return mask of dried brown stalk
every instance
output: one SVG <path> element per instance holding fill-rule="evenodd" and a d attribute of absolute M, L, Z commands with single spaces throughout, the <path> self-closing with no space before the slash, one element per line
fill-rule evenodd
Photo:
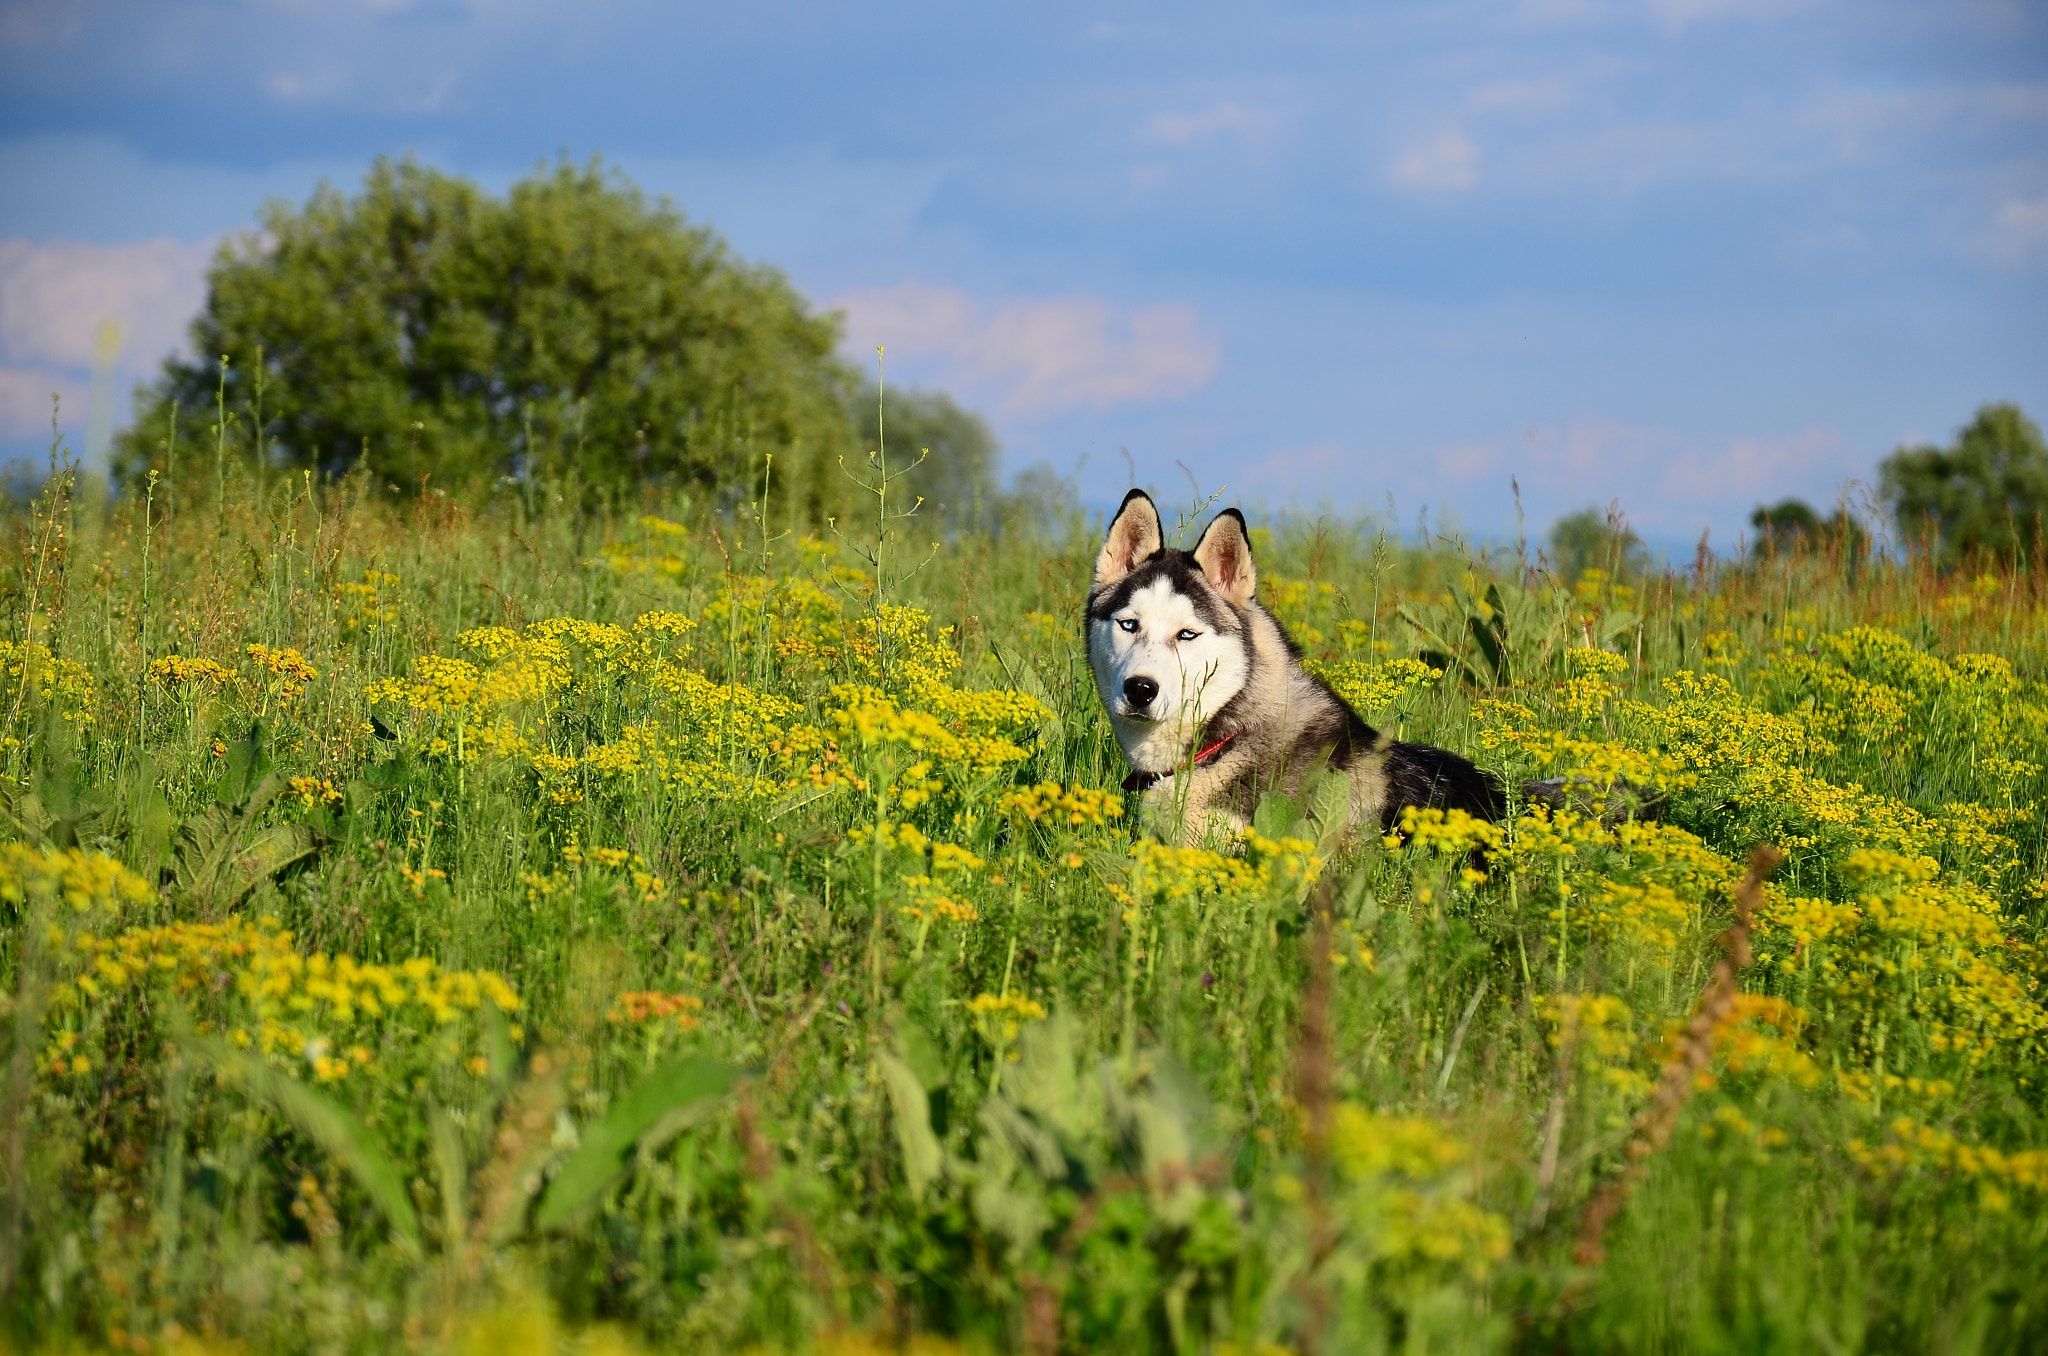
<path fill-rule="evenodd" d="M 1296 1100 L 1302 1115 L 1302 1138 L 1307 1167 L 1304 1198 L 1311 1229 L 1310 1267 L 1299 1288 L 1310 1314 L 1299 1337 L 1301 1352 L 1314 1353 L 1329 1322 L 1330 1296 L 1314 1276 L 1335 1246 L 1335 1232 L 1328 1205 L 1329 1145 L 1334 1106 L 1333 1000 L 1334 884 L 1326 877 L 1317 888 L 1311 904 L 1313 924 L 1309 939 L 1309 981 L 1304 991 L 1296 1057 Z"/>
<path fill-rule="evenodd" d="M 1749 935 L 1764 880 L 1783 857 L 1775 848 L 1759 845 L 1750 855 L 1747 872 L 1735 893 L 1736 920 L 1718 939 L 1724 952 L 1670 1058 L 1647 1108 L 1638 1116 L 1625 1150 L 1628 1165 L 1599 1189 L 1588 1204 L 1574 1256 L 1579 1265 L 1595 1266 L 1605 1259 L 1604 1235 L 1607 1227 L 1645 1171 L 1648 1160 L 1667 1143 L 1701 1073 L 1711 1061 L 1716 1036 L 1732 1014 L 1738 992 L 1737 976 L 1750 960 Z"/>
<path fill-rule="evenodd" d="M 1558 1037 L 1558 1046 L 1553 1075 L 1553 1086 L 1546 1109 L 1534 1198 L 1529 1215 L 1529 1227 L 1533 1229 L 1541 1226 L 1547 1216 L 1558 1166 L 1572 1073 L 1576 1067 L 1580 1032 L 1577 1007 L 1568 1005 L 1564 1009 Z"/>

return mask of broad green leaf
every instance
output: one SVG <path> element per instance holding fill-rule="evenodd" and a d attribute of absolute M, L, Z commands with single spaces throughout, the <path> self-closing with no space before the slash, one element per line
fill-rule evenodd
<path fill-rule="evenodd" d="M 1327 857 L 1332 853 L 1349 827 L 1352 808 L 1351 776 L 1339 769 L 1323 768 L 1304 791 L 1308 806 L 1308 815 L 1317 828 L 1318 851 Z"/>
<path fill-rule="evenodd" d="M 430 1122 L 444 1218 L 444 1246 L 453 1246 L 467 1231 L 467 1196 L 468 1170 L 459 1128 L 447 1110 L 437 1105 L 430 1108 Z"/>
<path fill-rule="evenodd" d="M 948 1069 L 940 1045 L 922 1026 L 899 1016 L 896 1021 L 898 1052 L 905 1063 L 916 1075 L 920 1084 L 928 1094 L 936 1091 L 948 1083 Z"/>
<path fill-rule="evenodd" d="M 913 1200 L 921 1203 L 927 1186 L 940 1174 L 943 1162 L 942 1150 L 930 1124 L 929 1100 L 915 1073 L 902 1060 L 883 1052 L 877 1059 L 890 1099 L 897 1136 L 904 1162 L 905 1175 Z"/>
<path fill-rule="evenodd" d="M 1609 614 L 1604 620 L 1599 633 L 1602 642 L 1607 643 L 1635 628 L 1643 619 L 1639 613 L 1623 609 Z"/>
<path fill-rule="evenodd" d="M 649 1075 L 624 1096 L 601 1120 L 583 1129 L 581 1143 L 549 1184 L 534 1221 L 543 1230 L 563 1227 L 584 1213 L 625 1170 L 627 1158 L 643 1137 L 676 1112 L 708 1098 L 720 1096 L 730 1088 L 735 1074 L 728 1066 L 692 1056 L 670 1064 Z"/>
<path fill-rule="evenodd" d="M 1262 795 L 1253 818 L 1253 826 L 1258 833 L 1269 839 L 1276 839 L 1286 836 L 1299 817 L 1296 807 L 1288 796 L 1278 791 L 1268 791 Z"/>
<path fill-rule="evenodd" d="M 384 1216 L 401 1245 L 414 1255 L 422 1251 L 417 1217 L 402 1178 L 379 1143 L 349 1109 L 258 1059 L 218 1040 L 194 1035 L 184 1038 L 188 1048 L 227 1074 L 339 1162 Z"/>

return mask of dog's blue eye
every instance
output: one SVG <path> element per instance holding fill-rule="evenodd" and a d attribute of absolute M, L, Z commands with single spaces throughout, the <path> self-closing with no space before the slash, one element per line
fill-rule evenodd
<path fill-rule="evenodd" d="M 1178 641 L 1187 642 L 1198 638 L 1200 633 L 1191 629 L 1183 629 L 1178 633 L 1177 637 Z"/>
<path fill-rule="evenodd" d="M 1138 629 L 1138 623 L 1136 619 L 1130 618 L 1118 618 L 1117 623 L 1122 630 L 1128 633 L 1135 633 Z"/>

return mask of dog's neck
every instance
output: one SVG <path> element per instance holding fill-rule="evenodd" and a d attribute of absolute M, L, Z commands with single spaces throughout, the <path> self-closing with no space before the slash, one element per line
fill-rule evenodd
<path fill-rule="evenodd" d="M 1193 755 L 1184 768 L 1175 768 L 1175 772 L 1197 769 L 1212 765 L 1220 759 L 1237 736 L 1233 733 L 1207 743 Z M 1145 791 L 1174 773 L 1161 773 L 1146 771 L 1132 771 L 1121 783 L 1122 789 L 1129 791 Z"/>
<path fill-rule="evenodd" d="M 1202 747 L 1207 728 L 1191 729 L 1188 720 L 1144 721 L 1112 716 L 1111 721 L 1113 730 L 1134 774 L 1164 777 L 1186 759 L 1192 748 Z"/>

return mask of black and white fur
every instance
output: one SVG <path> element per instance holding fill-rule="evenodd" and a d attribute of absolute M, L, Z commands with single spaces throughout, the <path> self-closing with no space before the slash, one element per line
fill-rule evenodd
<path fill-rule="evenodd" d="M 1295 791 L 1320 762 L 1350 774 L 1353 823 L 1389 825 L 1405 806 L 1457 808 L 1493 820 L 1505 809 L 1500 784 L 1457 753 L 1397 740 L 1374 730 L 1327 685 L 1303 668 L 1298 647 L 1256 597 L 1256 571 L 1243 517 L 1234 507 L 1215 516 L 1192 552 L 1166 548 L 1156 506 L 1142 491 L 1132 490 L 1112 521 L 1096 566 L 1086 610 L 1088 653 L 1100 695 L 1132 771 L 1125 788 L 1146 790 L 1147 819 L 1162 826 L 1178 823 L 1181 842 L 1196 843 L 1212 830 L 1242 828 L 1267 790 Z"/>

